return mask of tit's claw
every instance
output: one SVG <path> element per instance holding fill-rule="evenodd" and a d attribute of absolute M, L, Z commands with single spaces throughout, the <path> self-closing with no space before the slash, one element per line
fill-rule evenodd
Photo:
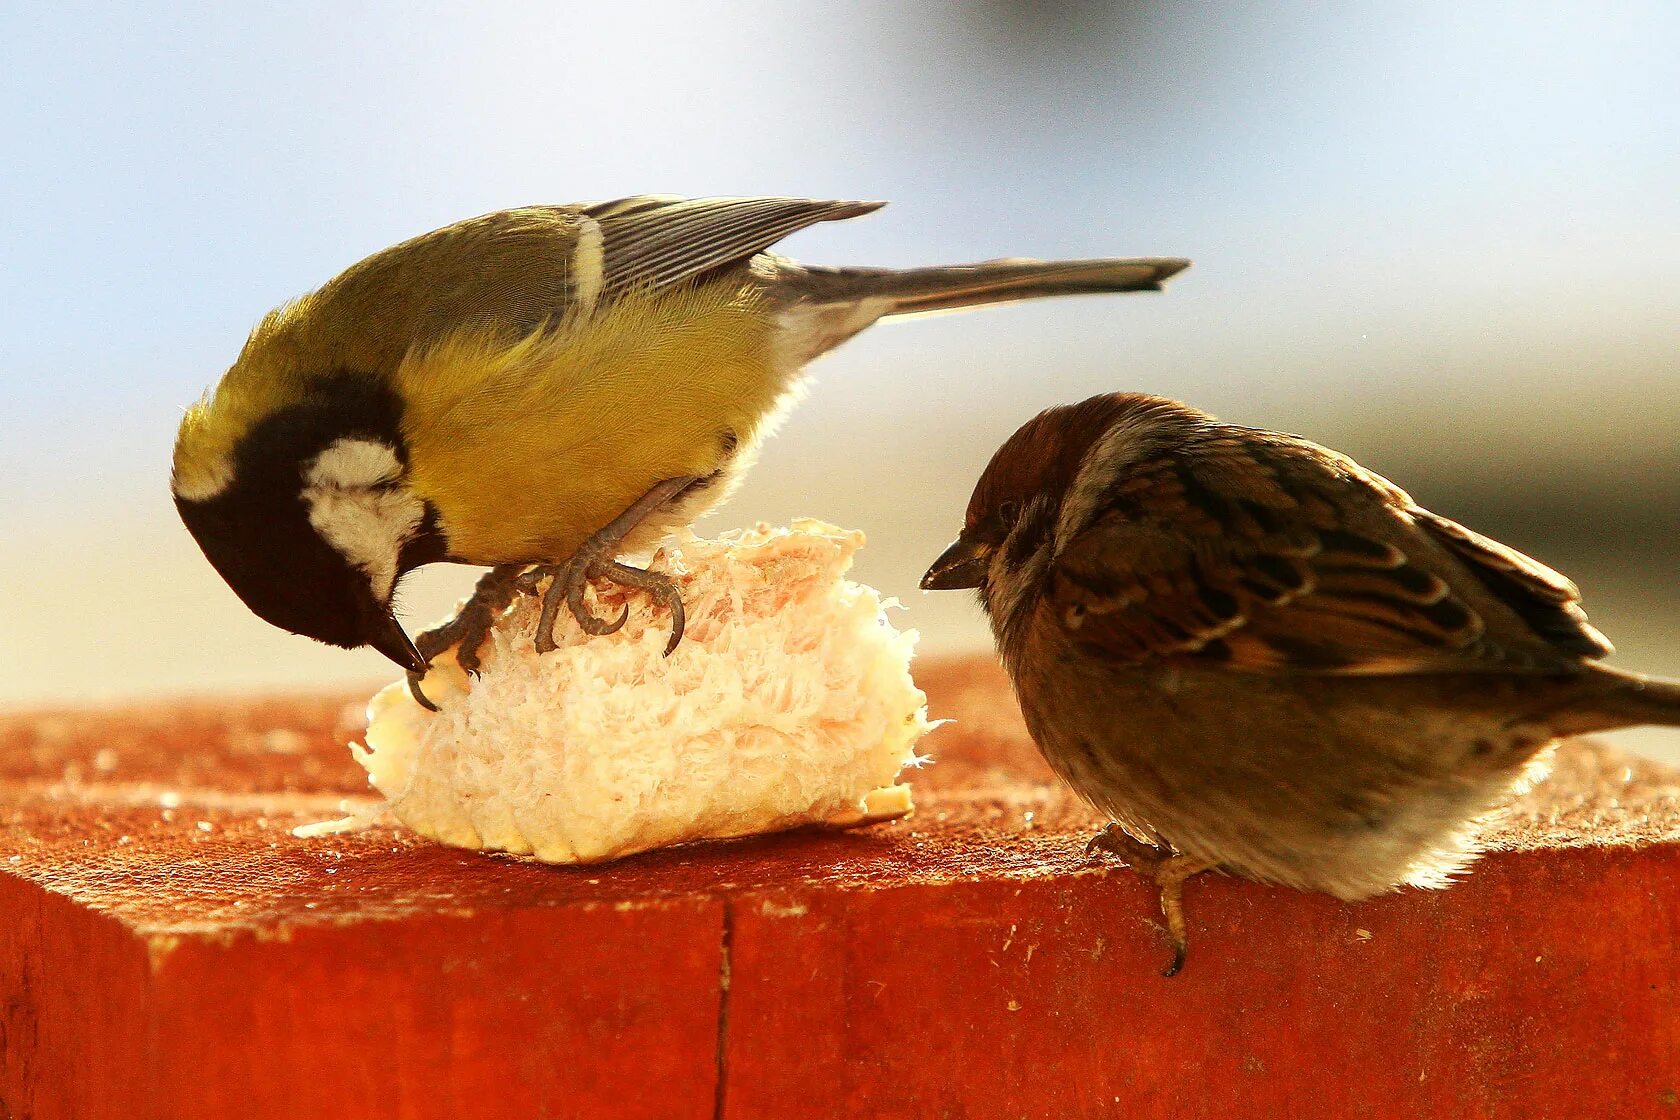
<path fill-rule="evenodd" d="M 630 589 L 643 591 L 672 614 L 672 634 L 663 652 L 668 656 L 681 640 L 685 625 L 685 613 L 678 588 L 668 576 L 606 559 L 597 548 L 587 546 L 567 562 L 553 567 L 535 569 L 525 577 L 551 578 L 552 582 L 544 593 L 535 642 L 539 653 L 550 652 L 557 648 L 552 631 L 563 603 L 584 632 L 593 636 L 616 634 L 628 623 L 630 604 L 622 604 L 618 615 L 610 620 L 598 617 L 585 599 L 585 590 L 591 579 L 602 579 Z M 529 585 L 522 585 L 520 590 L 530 590 Z"/>
<path fill-rule="evenodd" d="M 644 591 L 659 605 L 667 609 L 672 615 L 672 631 L 662 655 L 668 657 L 678 646 L 683 636 L 686 624 L 686 614 L 680 593 L 674 581 L 667 575 L 614 562 L 610 566 L 609 577 L 621 585 Z"/>
<path fill-rule="evenodd" d="M 535 647 L 539 653 L 553 652 L 557 647 L 552 634 L 559 608 L 565 599 L 571 563 L 534 569 L 530 574 L 537 580 L 550 576 L 552 581 L 543 596 L 542 605 L 535 637 Z"/>
<path fill-rule="evenodd" d="M 683 633 L 684 615 L 680 598 L 670 577 L 617 563 L 614 559 L 624 541 L 650 517 L 691 488 L 706 481 L 702 476 L 673 476 L 655 483 L 639 498 L 586 541 L 564 565 L 533 569 L 519 584 L 519 589 L 533 593 L 543 577 L 553 579 L 544 595 L 535 643 L 540 654 L 554 651 L 553 626 L 563 601 L 586 633 L 599 636 L 618 632 L 628 621 L 629 605 L 625 604 L 618 618 L 608 623 L 594 615 L 584 602 L 584 587 L 593 579 L 602 579 L 647 592 L 658 603 L 673 611 L 673 633 L 664 653 L 668 656 L 675 648 Z"/>
<path fill-rule="evenodd" d="M 676 650 L 684 635 L 686 624 L 686 611 L 679 592 L 673 582 L 667 577 L 660 577 L 660 581 L 648 589 L 655 601 L 668 609 L 672 617 L 670 635 L 662 653 L 667 658 Z"/>
<path fill-rule="evenodd" d="M 516 565 L 505 565 L 494 568 L 479 579 L 472 595 L 452 620 L 415 637 L 416 647 L 428 663 L 445 650 L 455 646 L 457 664 L 475 677 L 482 663 L 480 652 L 497 618 L 508 605 L 520 584 L 520 568 Z M 436 713 L 439 709 L 424 693 L 420 685 L 426 673 L 411 670 L 407 675 L 410 695 L 423 707 Z"/>
<path fill-rule="evenodd" d="M 414 670 L 408 670 L 406 675 L 409 692 L 414 701 L 427 710 L 434 713 L 440 712 L 440 708 L 426 696 L 421 686 L 425 674 Z"/>
<path fill-rule="evenodd" d="M 587 634 L 599 636 L 617 632 L 628 621 L 629 607 L 625 604 L 618 618 L 612 621 L 601 620 L 590 611 L 584 597 L 584 591 L 592 577 L 604 573 L 605 569 L 598 550 L 593 545 L 587 545 L 569 560 L 561 564 L 534 569 L 531 575 L 538 579 L 547 578 L 551 581 L 543 596 L 535 640 L 538 653 L 549 653 L 558 648 L 553 632 L 560 608 L 564 605 Z"/>
<path fill-rule="evenodd" d="M 672 615 L 672 630 L 661 656 L 668 658 L 676 649 L 683 638 L 686 620 L 685 610 L 679 596 L 673 596 L 669 604 Z"/>
<path fill-rule="evenodd" d="M 617 618 L 609 622 L 594 615 L 582 604 L 581 600 L 573 614 L 582 630 L 593 636 L 604 636 L 616 633 L 623 628 L 627 622 L 629 614 L 629 604 L 621 604 L 621 610 Z M 568 607 L 574 605 L 568 600 Z"/>
<path fill-rule="evenodd" d="M 590 610 L 584 598 L 584 590 L 590 578 L 604 575 L 610 578 L 624 566 L 615 563 L 601 564 L 598 559 L 577 565 L 580 576 L 572 581 L 566 590 L 566 604 L 582 630 L 593 636 L 604 636 L 618 632 L 626 624 L 629 614 L 629 603 L 621 604 L 620 615 L 614 620 L 609 622 L 601 619 Z"/>

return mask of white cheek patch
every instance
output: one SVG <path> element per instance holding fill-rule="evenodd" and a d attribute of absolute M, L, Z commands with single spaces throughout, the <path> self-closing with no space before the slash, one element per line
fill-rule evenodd
<path fill-rule="evenodd" d="M 384 442 L 368 439 L 343 438 L 336 441 L 314 459 L 304 475 L 309 487 L 323 487 L 337 489 L 356 489 L 375 487 L 393 482 L 400 476 L 401 464 L 394 450 Z"/>
<path fill-rule="evenodd" d="M 305 472 L 307 485 L 302 494 L 309 508 L 309 523 L 326 542 L 367 575 L 376 600 L 387 602 L 394 586 L 400 549 L 414 534 L 424 517 L 424 504 L 397 483 L 402 467 L 391 447 L 373 440 L 340 439 L 317 457 Z"/>

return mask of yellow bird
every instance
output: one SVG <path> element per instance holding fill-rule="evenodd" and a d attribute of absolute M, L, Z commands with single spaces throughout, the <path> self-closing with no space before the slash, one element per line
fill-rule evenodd
<path fill-rule="evenodd" d="M 616 561 L 712 508 L 728 495 L 809 361 L 884 317 L 1058 294 L 1154 290 L 1189 263 L 1179 259 L 1001 260 L 966 266 L 906 270 L 808 267 L 767 251 L 780 239 L 809 225 L 868 214 L 882 203 L 799 199 L 639 196 L 610 202 L 512 209 L 463 221 L 383 250 L 263 319 L 218 385 L 186 413 L 175 446 L 172 489 L 181 517 L 213 566 L 254 613 L 278 627 L 347 649 L 370 645 L 415 674 L 433 653 L 460 638 L 469 668 L 490 615 L 518 589 L 551 578 L 538 642 L 549 649 L 554 615 L 563 603 L 595 634 L 623 624 L 594 618 L 581 595 L 588 580 L 604 578 L 646 590 L 672 611 L 672 649 L 682 633 L 681 602 L 667 578 Z M 416 647 L 393 616 L 393 592 L 406 572 L 437 560 L 493 567 L 466 612 Z"/>

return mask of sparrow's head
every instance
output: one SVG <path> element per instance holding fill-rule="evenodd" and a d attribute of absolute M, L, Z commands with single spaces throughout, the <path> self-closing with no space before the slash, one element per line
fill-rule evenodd
<path fill-rule="evenodd" d="M 445 551 L 426 504 L 407 488 L 396 404 L 367 378 L 339 375 L 297 384 L 297 392 L 264 400 L 241 397 L 227 381 L 214 398 L 190 409 L 178 435 L 172 491 L 181 518 L 212 565 L 253 613 L 278 627 L 342 648 L 374 647 L 404 669 L 422 670 L 426 664 L 394 616 L 393 597 L 401 576 Z"/>
<path fill-rule="evenodd" d="M 1062 547 L 1099 517 L 1113 498 L 1111 488 L 1125 483 L 1128 466 L 1161 450 L 1188 419 L 1201 415 L 1170 400 L 1137 394 L 1115 393 L 1044 411 L 1023 425 L 996 451 L 972 493 L 961 533 L 924 575 L 920 586 L 926 590 L 976 588 L 995 625 L 1026 602 Z"/>

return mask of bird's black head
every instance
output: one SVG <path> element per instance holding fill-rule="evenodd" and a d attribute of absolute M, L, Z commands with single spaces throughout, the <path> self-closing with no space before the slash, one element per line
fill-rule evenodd
<path fill-rule="evenodd" d="M 400 576 L 422 564 L 443 558 L 445 550 L 431 510 L 405 486 L 399 407 L 393 397 L 370 378 L 342 374 L 313 381 L 304 397 L 258 420 L 237 442 L 216 487 L 175 483 L 175 499 L 181 518 L 212 565 L 253 613 L 280 628 L 343 648 L 373 647 L 406 669 L 422 669 L 425 664 L 393 615 L 392 598 Z"/>

